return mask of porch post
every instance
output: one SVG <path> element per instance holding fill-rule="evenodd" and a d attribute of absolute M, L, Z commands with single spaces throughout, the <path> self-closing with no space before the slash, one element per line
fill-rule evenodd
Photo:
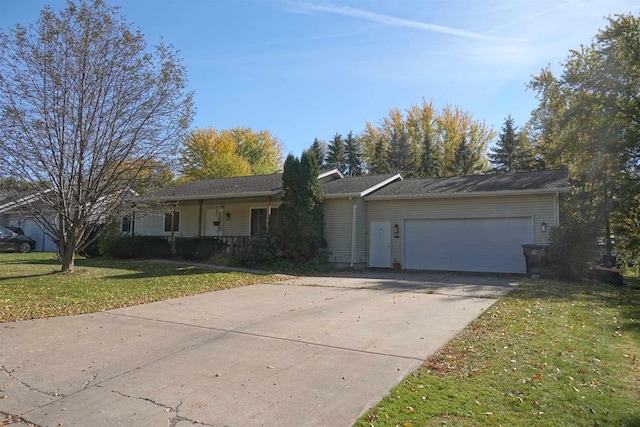
<path fill-rule="evenodd" d="M 202 235 L 202 222 L 203 204 L 203 199 L 199 200 L 199 211 L 198 226 L 199 224 L 198 231 L 198 237 L 201 237 Z"/>
<path fill-rule="evenodd" d="M 270 217 L 271 213 L 271 196 L 268 196 L 268 201 L 267 199 L 268 204 L 267 208 L 266 225 L 266 231 L 268 232 L 270 227 L 269 222 Z"/>

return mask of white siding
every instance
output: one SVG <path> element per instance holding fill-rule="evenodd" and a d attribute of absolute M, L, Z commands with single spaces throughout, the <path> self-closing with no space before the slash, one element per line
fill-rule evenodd
<path fill-rule="evenodd" d="M 403 260 L 402 228 L 404 219 L 471 218 L 523 217 L 530 216 L 533 220 L 534 244 L 547 244 L 550 228 L 557 225 L 555 211 L 555 194 L 547 195 L 497 196 L 463 197 L 440 199 L 392 200 L 378 201 L 368 201 L 367 206 L 368 221 L 391 221 L 392 229 L 396 223 L 400 229 L 400 238 L 392 238 L 392 259 Z M 543 221 L 547 226 L 547 232 L 543 233 L 540 229 Z"/>
<path fill-rule="evenodd" d="M 356 266 L 366 267 L 368 262 L 368 246 L 367 231 L 368 227 L 367 214 L 367 204 L 361 197 L 356 199 L 356 253 L 355 262 Z"/>
<path fill-rule="evenodd" d="M 329 199 L 324 201 L 324 235 L 327 242 L 329 254 L 328 261 L 335 264 L 345 265 L 349 266 L 351 259 L 351 248 L 352 226 L 353 204 L 349 199 Z"/>
<path fill-rule="evenodd" d="M 174 236 L 181 237 L 196 237 L 204 234 L 204 227 L 205 213 L 207 209 L 222 208 L 223 212 L 222 227 L 222 236 L 250 236 L 250 216 L 252 208 L 267 208 L 270 202 L 262 201 L 223 204 L 213 201 L 204 201 L 202 205 L 202 223 L 200 219 L 200 206 L 198 201 L 186 201 L 180 203 L 177 209 L 180 213 L 180 230 Z M 162 235 L 167 236 L 171 234 L 164 231 L 164 213 L 158 213 L 144 215 L 136 214 L 135 234 L 143 235 Z M 271 207 L 275 208 L 280 205 L 280 201 L 271 202 Z M 229 219 L 225 219 L 229 213 Z M 199 224 L 202 229 L 199 231 Z"/>
<path fill-rule="evenodd" d="M 368 261 L 367 220 L 367 206 L 363 198 L 353 198 L 353 200 L 344 197 L 343 199 L 328 199 L 324 201 L 324 235 L 327 242 L 329 254 L 328 261 L 337 266 L 346 267 L 351 266 L 352 238 L 353 234 L 352 225 L 354 221 L 353 215 L 355 203 L 355 222 L 356 226 L 354 267 L 366 267 Z"/>

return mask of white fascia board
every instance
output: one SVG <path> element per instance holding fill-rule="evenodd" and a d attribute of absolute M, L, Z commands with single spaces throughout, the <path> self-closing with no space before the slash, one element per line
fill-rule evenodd
<path fill-rule="evenodd" d="M 424 195 L 400 195 L 376 196 L 367 199 L 370 201 L 383 200 L 404 200 L 427 199 L 457 198 L 472 197 L 503 196 L 534 195 L 564 193 L 568 193 L 569 189 L 545 189 L 541 190 L 516 190 L 476 192 L 464 193 L 439 193 Z"/>
<path fill-rule="evenodd" d="M 5 204 L 0 207 L 0 212 L 2 212 L 27 204 L 31 203 L 38 200 L 40 196 L 52 191 L 50 188 L 41 192 L 29 195 L 20 199 Z"/>
<path fill-rule="evenodd" d="M 212 194 L 207 194 L 188 196 L 168 196 L 144 199 L 146 201 L 169 201 L 192 200 L 204 200 L 219 199 L 242 198 L 248 197 L 271 196 L 277 195 L 283 191 L 282 189 L 277 189 L 277 190 L 266 192 L 238 193 Z"/>
<path fill-rule="evenodd" d="M 359 197 L 363 197 L 397 180 L 401 180 L 403 179 L 400 174 L 397 174 L 385 180 L 380 183 L 373 186 L 363 191 L 359 194 Z"/>
<path fill-rule="evenodd" d="M 335 174 L 337 174 L 339 178 L 343 178 L 344 177 L 340 171 L 336 169 L 334 169 L 321 173 L 318 175 L 318 179 L 321 179 L 328 176 Z"/>

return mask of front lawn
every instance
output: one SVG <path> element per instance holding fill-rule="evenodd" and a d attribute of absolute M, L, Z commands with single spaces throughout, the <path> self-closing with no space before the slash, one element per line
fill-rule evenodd
<path fill-rule="evenodd" d="M 525 426 L 534 425 L 557 426 L 640 426 L 640 290 L 635 281 L 632 286 L 617 287 L 600 283 L 565 283 L 550 281 L 528 281 L 500 300 L 464 330 L 357 421 L 356 426 Z"/>
<path fill-rule="evenodd" d="M 193 267 L 183 267 L 175 265 L 106 259 L 77 259 L 75 273 L 71 275 L 59 274 L 60 265 L 52 253 L 32 253 L 28 254 L 0 254 L 0 322 L 93 312 L 145 303 L 275 280 L 277 276 L 268 276 L 236 272 L 216 272 Z"/>

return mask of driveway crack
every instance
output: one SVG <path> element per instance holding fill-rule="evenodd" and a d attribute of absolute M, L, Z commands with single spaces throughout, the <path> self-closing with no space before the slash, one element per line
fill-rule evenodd
<path fill-rule="evenodd" d="M 179 422 L 188 422 L 194 425 L 215 427 L 214 425 L 205 423 L 180 415 L 180 409 L 184 402 L 180 401 L 176 406 L 169 406 L 146 397 L 132 396 L 116 390 L 109 390 L 113 393 L 125 398 L 139 400 L 153 405 L 160 408 L 166 412 L 173 412 L 176 414 L 170 418 L 168 424 L 169 427 L 176 427 Z M 103 389 L 105 388 L 99 385 L 95 387 Z"/>
<path fill-rule="evenodd" d="M 0 416 L 4 417 L 0 421 L 0 426 L 16 424 L 20 423 L 20 425 L 24 425 L 28 427 L 43 427 L 43 426 L 32 423 L 22 417 L 22 415 L 16 415 L 7 413 L 0 411 Z"/>
<path fill-rule="evenodd" d="M 40 390 L 21 380 L 13 373 L 21 367 L 19 366 L 9 371 L 4 365 L 0 365 L 0 371 L 4 372 L 7 376 L 29 390 L 48 396 L 62 399 L 66 396 L 57 392 L 53 392 Z"/>

